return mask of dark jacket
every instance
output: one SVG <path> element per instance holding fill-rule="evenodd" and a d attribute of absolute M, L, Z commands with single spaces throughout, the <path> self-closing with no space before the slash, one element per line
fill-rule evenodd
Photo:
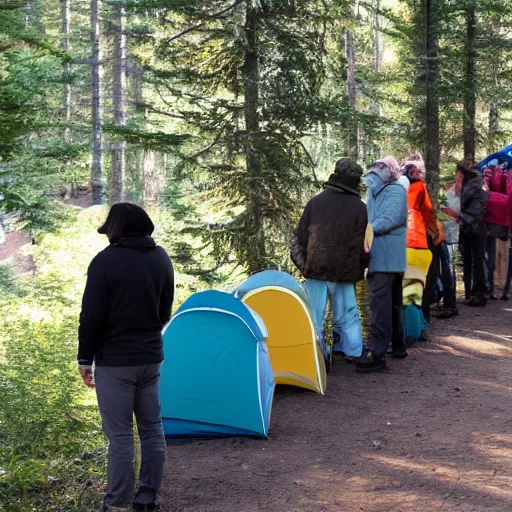
<path fill-rule="evenodd" d="M 153 239 L 147 236 L 127 238 L 112 244 L 94 258 L 89 267 L 86 287 L 84 292 L 80 317 L 78 360 L 79 364 L 91 364 L 94 359 L 97 366 L 131 366 L 157 363 L 163 360 L 162 328 L 169 321 L 174 294 L 174 280 L 172 264 L 167 254 L 161 247 L 157 247 Z"/>
<path fill-rule="evenodd" d="M 483 225 L 483 218 L 486 208 L 489 194 L 488 189 L 484 186 L 481 174 L 478 170 L 471 170 L 465 176 L 461 192 L 461 212 L 460 214 L 462 231 L 466 233 L 476 233 Z"/>
<path fill-rule="evenodd" d="M 355 191 L 335 186 L 328 186 L 324 191 L 310 200 L 306 206 L 291 246 L 291 258 L 305 278 L 335 282 L 346 282 L 355 283 L 363 277 L 363 270 L 368 266 L 369 257 L 364 251 L 364 239 L 368 221 L 366 206 Z"/>

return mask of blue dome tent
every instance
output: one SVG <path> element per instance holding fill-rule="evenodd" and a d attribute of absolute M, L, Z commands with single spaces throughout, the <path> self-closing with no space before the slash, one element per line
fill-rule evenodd
<path fill-rule="evenodd" d="M 165 434 L 169 437 L 207 437 L 232 435 L 267 436 L 274 390 L 274 380 L 265 340 L 267 336 L 266 327 L 256 313 L 232 295 L 217 291 L 207 291 L 192 295 L 177 311 L 163 332 L 165 361 L 162 366 L 160 385 L 162 416 Z"/>

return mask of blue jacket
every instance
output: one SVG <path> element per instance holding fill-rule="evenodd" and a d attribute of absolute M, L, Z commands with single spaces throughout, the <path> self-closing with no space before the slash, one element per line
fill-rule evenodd
<path fill-rule="evenodd" d="M 371 223 L 374 233 L 374 238 L 371 250 L 371 257 L 369 272 L 400 273 L 405 272 L 406 266 L 406 233 L 408 210 L 406 192 L 403 186 L 396 182 L 384 183 L 379 178 L 379 184 L 369 188 L 367 207 L 369 222 Z"/>

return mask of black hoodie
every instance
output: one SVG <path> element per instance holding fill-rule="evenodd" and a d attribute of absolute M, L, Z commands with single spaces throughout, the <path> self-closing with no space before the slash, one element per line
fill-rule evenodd
<path fill-rule="evenodd" d="M 78 360 L 79 364 L 92 364 L 93 359 L 98 366 L 132 366 L 156 363 L 163 361 L 162 327 L 169 321 L 174 295 L 174 280 L 172 264 L 166 252 L 155 244 L 154 240 L 148 235 L 130 238 L 123 238 L 109 246 L 94 258 L 89 267 L 86 287 L 84 292 L 80 317 Z"/>

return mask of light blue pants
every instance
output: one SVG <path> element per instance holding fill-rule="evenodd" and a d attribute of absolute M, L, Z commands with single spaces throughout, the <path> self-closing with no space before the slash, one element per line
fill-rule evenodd
<path fill-rule="evenodd" d="M 329 282 L 307 279 L 305 286 L 313 312 L 313 319 L 318 337 L 324 350 L 324 354 L 327 355 L 327 348 L 324 342 L 323 333 L 327 301 L 330 296 L 333 316 L 333 335 L 335 343 L 334 352 L 341 352 L 350 357 L 358 357 L 362 355 L 363 346 L 361 324 L 358 310 L 354 284 Z"/>

